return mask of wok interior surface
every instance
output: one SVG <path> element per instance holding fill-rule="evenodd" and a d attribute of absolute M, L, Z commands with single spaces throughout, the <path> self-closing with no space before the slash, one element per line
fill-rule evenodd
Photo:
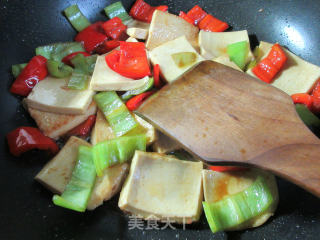
<path fill-rule="evenodd" d="M 0 184 L 2 192 L 0 200 L 1 205 L 0 216 L 0 239 L 146 239 L 289 239 L 319 239 L 320 231 L 320 200 L 310 194 L 288 182 L 278 179 L 280 199 L 279 206 L 275 216 L 262 226 L 256 229 L 237 232 L 212 234 L 203 213 L 200 221 L 183 229 L 182 226 L 174 225 L 175 229 L 166 228 L 162 230 L 146 230 L 146 223 L 143 230 L 136 228 L 129 230 L 129 219 L 117 207 L 118 195 L 94 211 L 81 214 L 54 206 L 51 200 L 52 194 L 32 179 L 49 159 L 45 153 L 31 152 L 20 158 L 14 158 L 9 153 L 5 138 L 6 133 L 19 126 L 36 126 L 23 108 L 20 99 L 12 95 L 8 91 L 13 79 L 10 73 L 11 64 L 27 62 L 34 54 L 34 49 L 38 46 L 61 41 L 71 41 L 76 34 L 61 12 L 67 6 L 77 3 L 82 11 L 92 22 L 107 19 L 102 12 L 103 8 L 114 1 L 90 1 L 58 0 L 54 1 L 26 0 L 9 0 L 0 2 L 0 50 L 1 56 L 0 61 L 2 85 L 1 90 L 1 104 L 2 110 L 1 119 Z M 320 38 L 320 29 L 317 25 L 320 21 L 320 2 L 315 0 L 307 2 L 297 0 L 291 1 L 259 0 L 241 1 L 221 0 L 213 1 L 207 0 L 195 1 L 172 0 L 160 2 L 168 5 L 170 12 L 177 13 L 181 10 L 186 11 L 198 4 L 210 13 L 232 25 L 232 30 L 239 30 L 248 29 L 252 44 L 256 44 L 261 40 L 272 42 L 278 42 L 303 58 L 315 64 L 320 65 L 320 49 L 318 45 Z M 123 1 L 125 7 L 129 9 L 134 1 Z M 159 6 L 159 1 L 148 1 L 147 2 Z"/>

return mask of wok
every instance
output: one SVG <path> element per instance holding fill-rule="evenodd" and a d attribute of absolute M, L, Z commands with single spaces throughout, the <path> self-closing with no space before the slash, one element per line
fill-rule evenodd
<path fill-rule="evenodd" d="M 36 46 L 62 41 L 70 41 L 75 36 L 75 32 L 60 11 L 72 4 L 77 3 L 82 11 L 92 21 L 108 19 L 101 13 L 104 7 L 114 1 L 104 1 L 96 0 L 92 1 L 58 0 L 54 1 L 34 0 L 9 0 L 0 2 L 0 47 L 1 102 L 2 111 L 0 129 L 1 134 L 0 169 L 0 184 L 1 188 L 0 207 L 0 239 L 158 239 L 307 239 L 319 239 L 320 231 L 320 200 L 310 194 L 288 182 L 278 178 L 280 198 L 279 206 L 275 216 L 270 219 L 266 224 L 259 228 L 236 232 L 212 234 L 207 224 L 203 213 L 200 221 L 184 229 L 180 226 L 173 226 L 177 229 L 152 230 L 128 229 L 128 218 L 117 207 L 118 195 L 94 211 L 81 214 L 53 206 L 51 200 L 52 194 L 32 179 L 50 157 L 45 154 L 37 152 L 28 153 L 21 158 L 14 158 L 9 153 L 5 138 L 7 132 L 21 125 L 36 126 L 23 108 L 19 98 L 11 95 L 8 90 L 13 80 L 10 74 L 10 65 L 18 63 L 27 62 L 34 54 L 34 50 Z M 252 45 L 258 44 L 258 40 L 277 42 L 286 47 L 296 54 L 315 64 L 320 65 L 320 50 L 318 46 L 320 38 L 320 29 L 318 25 L 320 21 L 320 1 L 310 1 L 293 0 L 289 1 L 261 0 L 238 1 L 234 0 L 212 0 L 186 1 L 182 0 L 156 1 L 147 1 L 153 5 L 168 4 L 170 12 L 177 13 L 181 10 L 186 11 L 197 3 L 215 16 L 229 23 L 233 30 L 248 29 Z M 127 9 L 132 5 L 133 1 L 123 1 Z"/>

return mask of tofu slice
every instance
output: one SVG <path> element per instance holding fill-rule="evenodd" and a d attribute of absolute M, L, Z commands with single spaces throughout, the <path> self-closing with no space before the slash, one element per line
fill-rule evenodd
<path fill-rule="evenodd" d="M 153 49 L 150 54 L 151 61 L 153 65 L 158 64 L 160 65 L 161 72 L 166 81 L 170 83 L 177 79 L 186 72 L 191 69 L 204 60 L 196 51 L 188 41 L 185 36 L 181 36 L 181 37 L 165 43 Z M 197 58 L 194 64 L 183 67 L 178 67 L 172 59 L 171 55 L 175 53 L 179 53 L 180 52 L 192 52 L 196 54 Z M 187 23 L 183 18 L 182 20 Z"/>
<path fill-rule="evenodd" d="M 92 101 L 92 98 L 95 92 L 91 89 L 83 90 L 72 90 L 67 88 L 66 85 L 68 79 L 64 78 L 59 78 L 47 77 L 47 78 L 39 82 L 33 89 L 26 99 L 26 103 L 28 107 L 43 111 L 56 113 L 61 114 L 83 114 L 87 111 L 88 107 Z"/>
<path fill-rule="evenodd" d="M 171 138 L 162 133 L 158 131 L 157 132 L 157 140 L 153 143 L 152 147 L 154 152 L 162 153 L 163 154 L 171 152 L 176 150 L 181 149 L 181 148 L 180 144 Z"/>
<path fill-rule="evenodd" d="M 78 147 L 82 145 L 85 146 L 92 146 L 87 142 L 77 137 L 71 136 L 67 142 L 64 146 L 55 157 L 46 164 L 43 168 L 35 177 L 35 179 L 47 188 L 54 193 L 61 195 L 70 179 L 77 160 L 78 151 Z"/>
<path fill-rule="evenodd" d="M 143 86 L 145 80 L 144 79 L 136 80 L 124 77 L 117 73 L 111 69 L 110 69 L 105 60 L 105 55 L 100 55 L 102 56 L 98 56 L 95 67 L 92 77 L 90 85 L 90 88 L 95 91 L 125 91 L 134 89 L 139 88 Z"/>
<path fill-rule="evenodd" d="M 249 45 L 249 50 L 250 48 L 250 43 L 247 30 L 230 32 L 209 32 L 201 30 L 199 34 L 199 40 L 200 52 L 203 57 L 209 60 L 211 60 L 218 57 L 223 55 L 228 56 L 227 53 L 227 45 L 242 41 L 247 41 Z M 251 51 L 250 50 L 248 55 L 247 62 L 247 63 L 253 59 L 253 55 Z"/>
<path fill-rule="evenodd" d="M 93 210 L 97 207 L 103 204 L 104 201 L 110 200 L 113 196 L 119 192 L 126 177 L 129 169 L 129 164 L 125 163 L 121 164 L 119 164 L 114 166 L 110 168 L 105 169 L 102 176 L 101 177 L 97 177 L 96 182 L 89 200 L 87 207 L 88 210 Z"/>
<path fill-rule="evenodd" d="M 91 146 L 89 143 L 79 138 L 71 136 L 65 145 L 55 157 L 45 165 L 43 169 L 36 175 L 35 179 L 55 194 L 62 194 L 71 177 L 74 168 L 77 161 L 78 147 L 82 145 L 87 146 Z M 106 169 L 101 177 L 97 177 L 93 190 L 88 203 L 87 209 L 92 210 L 98 206 L 102 205 L 104 201 L 108 200 L 118 193 L 128 172 L 129 166 L 126 162 L 122 164 L 116 165 L 111 168 Z"/>
<path fill-rule="evenodd" d="M 187 22 L 183 19 L 175 15 L 169 13 L 156 10 L 153 15 L 149 30 L 148 38 L 146 44 L 147 49 L 151 50 L 167 42 L 175 39 L 182 36 L 186 36 L 186 37 L 193 47 L 197 48 L 198 46 L 197 42 L 199 29 L 191 24 Z"/>
<path fill-rule="evenodd" d="M 218 57 L 213 59 L 213 61 L 223 64 L 237 70 L 242 72 L 242 71 L 234 62 L 230 61 L 229 57 L 224 55 L 222 55 Z"/>
<path fill-rule="evenodd" d="M 142 40 L 146 40 L 148 36 L 148 31 L 147 29 L 132 27 L 128 28 L 127 27 L 126 33 L 131 37 Z"/>
<path fill-rule="evenodd" d="M 262 214 L 256 217 L 248 222 L 244 223 L 236 228 L 229 230 L 240 230 L 248 228 L 257 227 L 261 225 L 267 221 L 274 213 L 277 207 L 278 203 L 278 190 L 276 181 L 273 175 L 265 171 L 257 169 L 251 169 L 247 171 L 217 172 L 209 170 L 203 170 L 202 173 L 203 182 L 204 194 L 205 201 L 210 202 L 215 202 L 220 200 L 229 195 L 232 195 L 242 191 L 249 187 L 256 179 L 259 175 L 264 177 L 267 181 L 268 186 L 271 190 L 271 192 L 275 199 L 274 203 Z"/>
<path fill-rule="evenodd" d="M 91 136 L 91 143 L 94 145 L 100 142 L 113 139 L 116 138 L 109 124 L 101 111 L 98 111 L 95 125 L 92 131 Z M 147 138 L 147 145 L 149 145 L 153 143 L 157 138 L 156 132 L 154 127 L 150 124 L 137 115 L 133 114 L 133 115 L 135 119 L 139 124 L 138 129 L 134 132 L 138 134 L 145 133 Z"/>
<path fill-rule="evenodd" d="M 191 223 L 198 220 L 201 214 L 202 206 L 202 186 L 201 173 L 203 166 L 202 162 L 192 162 L 179 160 L 171 156 L 167 156 L 155 153 L 136 151 L 132 161 L 130 172 L 121 191 L 118 206 L 124 211 L 145 219 L 158 219 L 161 221 L 173 221 L 179 223 Z"/>
<path fill-rule="evenodd" d="M 142 29 L 149 30 L 150 26 L 150 24 L 148 23 L 136 20 L 132 20 L 130 21 L 126 24 L 128 28 L 137 28 Z"/>
<path fill-rule="evenodd" d="M 313 87 L 316 82 L 320 77 L 320 67 L 312 64 L 302 59 L 283 47 L 282 48 L 285 52 L 288 59 L 284 67 L 276 76 L 272 84 L 273 86 L 278 88 L 290 95 L 297 93 L 307 93 L 311 91 Z M 273 44 L 261 41 L 258 50 L 258 54 L 257 61 L 259 61 L 267 56 L 271 49 Z M 250 68 L 247 73 L 255 77 Z"/>
<path fill-rule="evenodd" d="M 31 116 L 35 121 L 40 130 L 44 133 L 43 134 L 51 138 L 56 139 L 64 135 L 69 131 L 83 122 L 91 115 L 96 114 L 97 109 L 96 105 L 93 100 L 84 114 L 75 115 L 67 114 L 60 114 L 47 112 L 39 110 L 29 107 L 28 110 Z"/>

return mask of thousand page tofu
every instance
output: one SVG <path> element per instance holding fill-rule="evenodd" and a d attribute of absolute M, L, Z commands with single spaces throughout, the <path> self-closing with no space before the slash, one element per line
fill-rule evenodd
<path fill-rule="evenodd" d="M 177 79 L 187 71 L 190 70 L 199 63 L 204 60 L 196 51 L 188 41 L 185 36 L 183 36 L 171 41 L 170 41 L 155 48 L 150 52 L 151 61 L 153 65 L 159 64 L 160 66 L 161 72 L 166 80 L 169 82 L 173 82 Z M 178 67 L 172 58 L 171 54 L 180 53 L 184 52 L 190 52 L 195 53 L 197 57 L 195 62 L 193 64 L 183 67 Z"/>
<path fill-rule="evenodd" d="M 201 52 L 201 55 L 205 58 L 209 60 L 211 60 L 220 56 L 226 55 L 227 57 L 227 45 L 242 41 L 247 41 L 249 45 L 249 50 L 250 48 L 250 44 L 247 30 L 230 32 L 209 32 L 201 30 L 199 34 L 199 38 L 198 39 Z M 246 62 L 248 62 L 253 59 L 253 55 L 250 50 Z"/>
<path fill-rule="evenodd" d="M 298 93 L 306 93 L 310 91 L 313 87 L 315 83 L 320 77 L 320 67 L 312 64 L 304 60 L 282 47 L 285 52 L 287 57 L 287 61 L 283 69 L 276 75 L 272 85 L 280 89 L 290 95 Z M 261 41 L 258 50 L 257 62 L 265 58 L 268 54 L 272 48 L 273 44 Z M 250 68 L 247 73 L 255 77 Z"/>
<path fill-rule="evenodd" d="M 119 74 L 111 69 L 110 69 L 105 60 L 105 55 L 100 55 L 102 56 L 98 56 L 95 67 L 92 77 L 90 87 L 92 90 L 99 91 L 125 91 L 134 89 L 139 88 L 145 83 L 144 79 L 136 80 L 124 77 Z"/>
<path fill-rule="evenodd" d="M 68 80 L 69 79 L 63 78 L 58 78 L 48 77 L 41 81 L 36 85 L 28 96 L 25 101 L 29 107 L 40 110 L 48 112 L 52 112 L 62 114 L 85 114 L 86 111 L 89 105 L 92 101 L 92 98 L 95 92 L 89 89 L 85 90 L 74 90 L 68 89 L 66 85 Z"/>
<path fill-rule="evenodd" d="M 201 214 L 202 188 L 201 172 L 203 167 L 202 162 L 192 162 L 179 160 L 175 158 L 160 154 L 137 151 L 132 160 L 130 172 L 128 177 L 121 192 L 119 202 L 119 207 L 124 211 L 141 217 L 145 219 L 157 219 L 174 221 L 180 223 L 190 223 L 198 220 Z"/>

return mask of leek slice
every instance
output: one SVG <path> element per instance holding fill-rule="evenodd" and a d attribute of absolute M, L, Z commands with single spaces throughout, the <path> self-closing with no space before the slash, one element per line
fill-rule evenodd
<path fill-rule="evenodd" d="M 78 161 L 72 173 L 71 180 L 70 180 L 61 196 L 55 195 L 53 197 L 53 201 L 55 205 L 81 212 L 84 212 L 85 210 L 95 182 L 96 177 L 96 173 L 95 166 L 93 161 L 92 148 L 84 146 L 80 146 L 78 154 Z"/>
<path fill-rule="evenodd" d="M 128 14 L 124 8 L 121 2 L 122 1 L 118 1 L 104 8 L 105 14 L 111 19 L 115 17 L 119 17 L 122 21 L 125 24 L 133 19 L 128 15 Z"/>
<path fill-rule="evenodd" d="M 255 182 L 249 187 L 243 191 L 233 195 L 226 197 L 219 201 L 213 203 L 203 202 L 204 211 L 211 230 L 214 233 L 220 231 L 227 230 L 243 223 L 261 214 L 268 209 L 275 199 L 273 197 L 270 190 L 263 177 L 259 176 Z"/>
<path fill-rule="evenodd" d="M 97 104 L 99 108 L 104 114 L 112 129 L 114 133 L 117 137 L 121 136 L 136 128 L 138 125 L 137 123 L 125 105 L 114 91 L 108 92 L 102 92 L 94 96 L 94 99 Z"/>
<path fill-rule="evenodd" d="M 175 53 L 171 55 L 172 58 L 174 62 L 179 68 L 183 68 L 193 64 L 197 59 L 197 54 L 193 52 L 178 52 L 180 53 Z"/>
<path fill-rule="evenodd" d="M 11 70 L 14 77 L 15 78 L 19 77 L 18 76 L 25 67 L 26 67 L 27 63 L 21 63 L 23 64 L 18 64 L 12 65 Z"/>
<path fill-rule="evenodd" d="M 154 83 L 154 79 L 153 78 L 145 77 L 143 86 L 140 86 L 142 87 L 136 89 L 130 90 L 124 93 L 121 97 L 123 100 L 127 100 L 136 95 L 138 95 L 142 93 L 151 89 Z"/>
<path fill-rule="evenodd" d="M 77 5 L 72 5 L 70 6 L 64 10 L 64 12 L 67 18 L 71 24 L 76 30 L 80 32 L 81 31 L 90 25 L 92 24 L 88 21 L 88 20 L 82 13 L 78 7 Z"/>
<path fill-rule="evenodd" d="M 145 134 L 142 134 L 134 136 L 126 136 L 117 138 L 112 140 L 106 141 L 96 144 L 93 148 L 93 159 L 98 177 L 102 175 L 105 168 L 113 166 L 113 165 L 123 163 L 129 160 L 133 157 L 135 150 L 146 151 L 146 143 L 147 139 Z"/>

